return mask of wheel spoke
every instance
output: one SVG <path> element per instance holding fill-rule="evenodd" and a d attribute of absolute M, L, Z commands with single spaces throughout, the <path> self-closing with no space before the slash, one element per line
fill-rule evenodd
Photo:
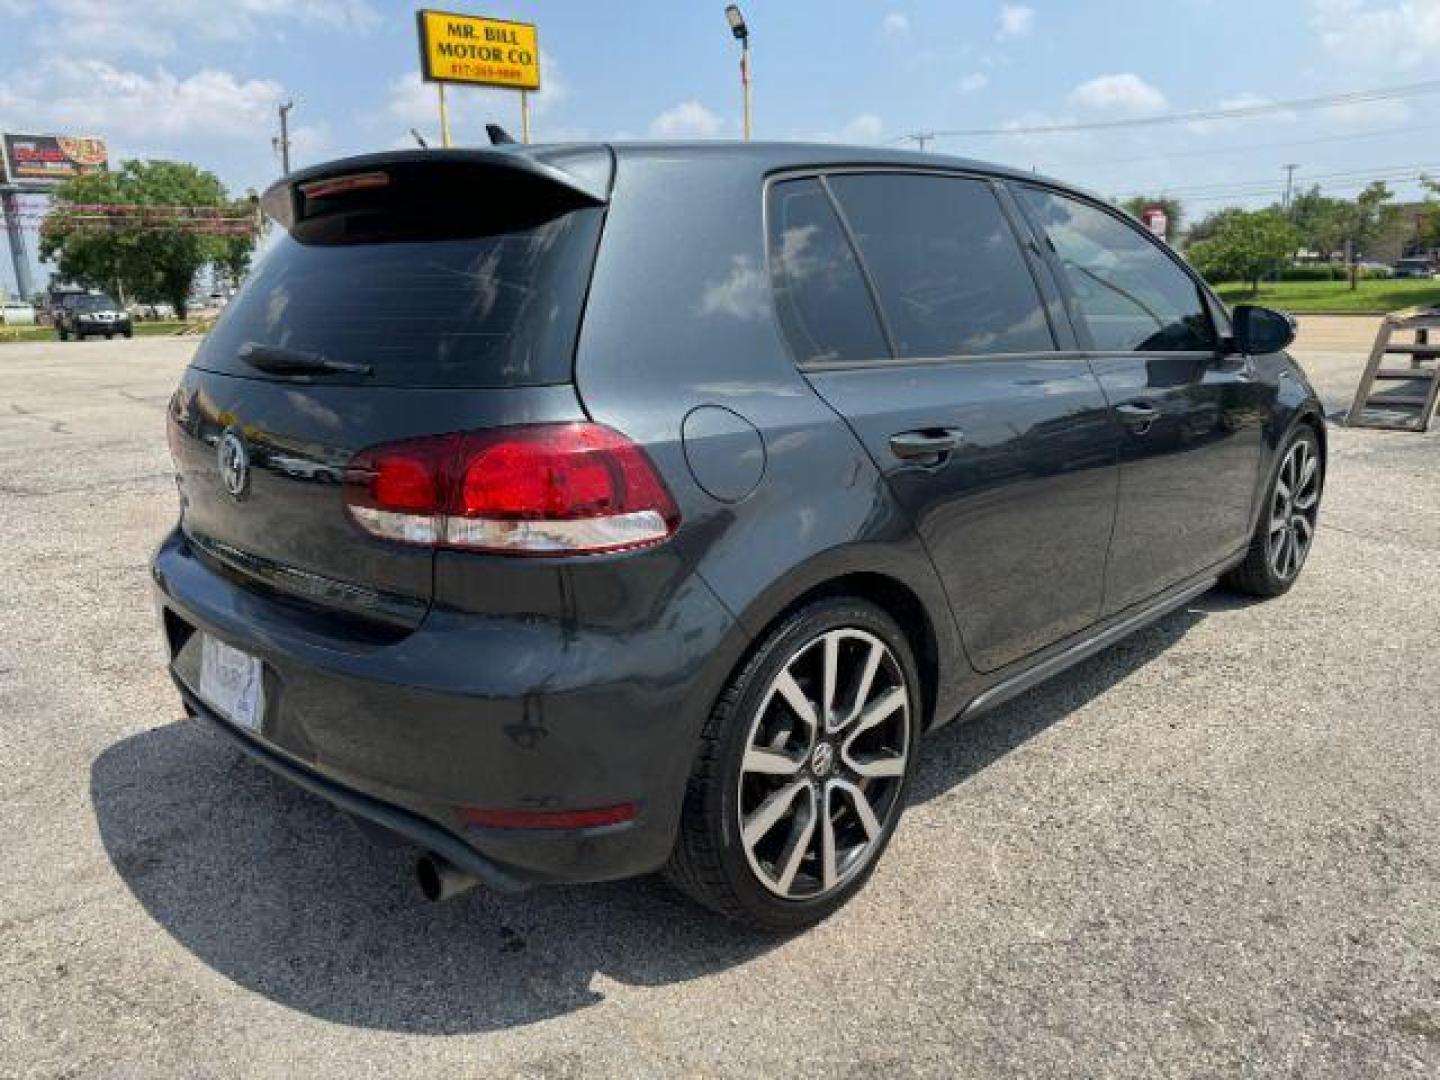
<path fill-rule="evenodd" d="M 1287 518 L 1283 514 L 1272 517 L 1270 524 L 1270 534 L 1272 537 L 1287 526 L 1288 522 Z"/>
<path fill-rule="evenodd" d="M 864 791 L 850 782 L 836 779 L 832 784 L 834 789 L 845 793 L 850 800 L 859 821 L 866 834 L 868 840 L 874 841 L 882 831 L 882 826 Z"/>
<path fill-rule="evenodd" d="M 839 727 L 841 729 L 853 722 L 868 702 L 878 668 L 885 655 L 885 649 L 877 642 L 872 642 L 870 646 L 852 704 L 846 717 Z"/>
<path fill-rule="evenodd" d="M 824 636 L 822 648 L 823 652 L 823 682 L 821 706 L 820 712 L 828 728 L 834 724 L 834 719 L 838 677 L 840 634 L 833 632 Z"/>
<path fill-rule="evenodd" d="M 903 755 L 876 755 L 863 758 L 853 758 L 846 755 L 845 762 L 854 772 L 866 779 L 887 779 L 903 776 L 905 769 L 905 759 Z"/>
<path fill-rule="evenodd" d="M 1288 526 L 1279 531 L 1278 540 L 1274 541 L 1271 556 L 1271 567 L 1280 578 L 1286 576 L 1284 565 L 1288 547 L 1290 542 L 1290 533 Z"/>
<path fill-rule="evenodd" d="M 1297 549 L 1296 560 L 1297 564 L 1304 559 L 1313 538 L 1313 529 L 1309 521 L 1302 515 L 1295 515 L 1292 526 L 1295 544 Z"/>
<path fill-rule="evenodd" d="M 1276 500 L 1282 508 L 1290 501 L 1290 485 L 1285 482 L 1283 471 L 1282 476 L 1277 479 L 1276 490 Z"/>
<path fill-rule="evenodd" d="M 803 764 L 803 758 L 797 760 L 778 750 L 753 745 L 747 749 L 742 766 L 744 773 L 777 776 L 790 776 L 797 772 Z"/>
<path fill-rule="evenodd" d="M 777 678 L 776 688 L 789 705 L 791 709 L 809 728 L 809 742 L 812 743 L 818 731 L 819 720 L 814 705 L 806 695 L 788 669 Z"/>
<path fill-rule="evenodd" d="M 744 819 L 742 831 L 743 839 L 747 847 L 753 849 L 785 815 L 801 792 L 809 790 L 805 780 L 796 780 L 770 794 L 750 816 Z"/>
<path fill-rule="evenodd" d="M 822 887 L 827 890 L 833 887 L 838 877 L 835 833 L 831 807 L 832 785 L 826 785 L 821 800 L 819 823 L 821 832 L 820 841 L 821 873 Z"/>
<path fill-rule="evenodd" d="M 906 693 L 903 686 L 892 688 L 864 709 L 853 723 L 842 745 L 842 754 L 848 754 L 850 747 L 860 735 L 889 717 L 906 703 Z"/>
<path fill-rule="evenodd" d="M 807 786 L 805 790 L 807 797 L 806 805 L 797 813 L 792 825 L 791 833 L 780 857 L 776 861 L 777 872 L 776 883 L 782 892 L 789 892 L 802 861 L 809 850 L 816 831 L 817 817 L 814 791 Z"/>

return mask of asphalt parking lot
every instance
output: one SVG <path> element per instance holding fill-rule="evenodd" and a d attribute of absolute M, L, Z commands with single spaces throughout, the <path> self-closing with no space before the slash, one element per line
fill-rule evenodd
<path fill-rule="evenodd" d="M 405 852 L 372 848 L 324 805 L 287 787 L 183 716 L 165 674 L 145 563 L 176 509 L 161 414 L 193 338 L 0 346 L 0 719 L 0 1075 L 785 1075 L 1435 1076 L 1440 1063 L 1440 437 L 1331 429 L 1331 474 L 1311 564 L 1288 597 L 1257 605 L 1217 591 L 972 726 L 948 728 L 926 742 L 910 811 L 868 890 L 829 923 L 791 940 L 752 936 L 701 912 L 654 880 L 499 897 L 480 890 L 438 907 L 418 897 Z M 1297 352 L 1333 409 L 1348 401 L 1374 326 L 1366 319 L 1307 320 Z"/>

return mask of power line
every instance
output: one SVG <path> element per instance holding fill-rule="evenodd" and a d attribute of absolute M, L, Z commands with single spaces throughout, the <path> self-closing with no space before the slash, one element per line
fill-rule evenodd
<path fill-rule="evenodd" d="M 1412 179 L 1423 173 L 1440 171 L 1440 166 L 1432 163 L 1415 163 L 1402 165 L 1376 166 L 1367 168 L 1303 174 L 1296 178 L 1302 184 L 1324 181 L 1359 181 L 1390 180 L 1401 182 Z M 1245 194 L 1254 189 L 1265 191 L 1283 189 L 1283 184 L 1269 179 L 1256 178 L 1186 186 L 1176 189 L 1165 189 L 1166 193 L 1194 195 L 1207 194 Z M 1120 197 L 1144 195 L 1153 192 L 1135 191 Z"/>
<path fill-rule="evenodd" d="M 985 137 L 1005 135 L 1037 135 L 1099 130 L 1107 130 L 1246 118 L 1282 112 L 1302 111 L 1401 98 L 1423 94 L 1440 92 L 1440 80 L 1429 80 L 1400 86 L 1212 110 L 1204 110 L 1102 121 L 979 129 L 938 130 L 924 133 L 925 138 Z M 916 135 L 906 135 L 890 141 L 897 142 L 916 139 Z"/>
<path fill-rule="evenodd" d="M 1061 158 L 1058 162 L 1059 167 L 1066 168 L 1081 166 L 1134 164 L 1183 158 L 1201 157 L 1310 146 L 1341 142 L 1349 142 L 1400 134 L 1410 134 L 1440 130 L 1440 124 L 1426 125 L 1408 125 L 1370 131 L 1304 139 L 1241 144 L 1122 158 L 1091 158 L 1079 160 Z M 1054 172 L 1054 164 L 1046 167 Z"/>

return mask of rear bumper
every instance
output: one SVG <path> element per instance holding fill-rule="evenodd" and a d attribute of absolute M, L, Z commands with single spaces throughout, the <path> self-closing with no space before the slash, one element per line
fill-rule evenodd
<path fill-rule="evenodd" d="M 341 810 L 444 857 L 457 867 L 494 889 L 506 892 L 522 891 L 527 883 L 485 857 L 454 834 L 411 812 L 345 787 L 281 755 L 220 717 L 175 677 L 175 682 L 188 711 L 193 715 L 207 721 L 251 758 L 295 785 L 330 802 Z"/>
<path fill-rule="evenodd" d="M 153 574 L 174 678 L 190 710 L 212 721 L 260 763 L 350 812 L 443 855 L 456 865 L 503 890 L 530 883 L 598 881 L 647 873 L 663 865 L 671 849 L 700 726 L 745 637 L 698 577 L 677 588 L 644 625 L 618 632 L 525 615 L 484 616 L 434 609 L 416 629 L 397 637 L 345 636 L 341 622 L 242 584 L 209 563 L 177 530 L 154 557 Z M 263 660 L 265 709 L 261 730 L 253 735 L 218 717 L 198 697 L 200 633 L 208 633 Z M 579 810 L 635 804 L 634 820 L 587 829 L 499 828 L 467 824 L 465 810 Z"/>

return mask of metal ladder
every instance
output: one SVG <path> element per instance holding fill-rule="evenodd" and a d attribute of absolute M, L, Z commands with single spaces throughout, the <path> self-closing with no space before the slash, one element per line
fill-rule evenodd
<path fill-rule="evenodd" d="M 1430 330 L 1440 330 L 1440 308 L 1406 310 L 1388 315 L 1383 320 L 1346 419 L 1346 426 L 1422 432 L 1427 430 L 1440 402 L 1440 345 L 1430 343 Z M 1382 367 L 1386 356 L 1409 356 L 1408 366 Z M 1414 343 L 1392 343 L 1392 336 L 1398 331 L 1414 331 Z"/>

